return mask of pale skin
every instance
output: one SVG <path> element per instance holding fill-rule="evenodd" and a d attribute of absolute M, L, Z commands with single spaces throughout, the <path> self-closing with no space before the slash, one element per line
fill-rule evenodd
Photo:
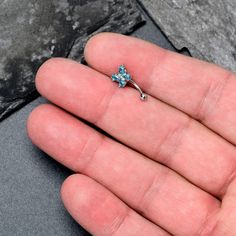
<path fill-rule="evenodd" d="M 51 59 L 42 65 L 36 76 L 36 85 L 39 92 L 55 105 L 41 105 L 32 112 L 28 120 L 27 127 L 29 135 L 33 143 L 61 163 L 76 173 L 66 179 L 61 188 L 61 197 L 66 208 L 74 219 L 93 235 L 129 236 L 134 235 L 157 236 L 161 235 L 198 236 L 236 236 L 236 74 L 214 65 L 164 50 L 152 44 L 135 38 L 108 33 L 102 33 L 90 39 L 85 48 L 85 58 L 90 66 L 85 66 L 71 60 L 59 58 Z M 109 78 L 121 64 L 125 65 L 133 78 L 148 95 L 148 101 L 140 101 L 138 92 L 132 87 L 121 88 Z M 109 137 L 89 126 L 84 120 L 88 121 L 106 132 Z"/>

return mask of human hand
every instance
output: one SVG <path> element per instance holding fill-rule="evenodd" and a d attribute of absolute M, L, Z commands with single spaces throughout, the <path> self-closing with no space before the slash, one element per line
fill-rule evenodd
<path fill-rule="evenodd" d="M 167 51 L 142 40 L 110 33 L 103 33 L 92 38 L 88 43 L 85 50 L 85 58 L 91 68 L 70 60 L 57 58 L 48 61 L 39 69 L 36 79 L 37 89 L 42 95 L 61 108 L 51 105 L 41 105 L 32 112 L 27 123 L 29 136 L 35 144 L 58 161 L 77 173 L 69 177 L 62 186 L 61 195 L 65 206 L 75 220 L 94 235 L 149 235 L 179 235 L 183 236 L 200 235 L 228 236 L 236 235 L 236 117 L 236 75 L 214 65 Z M 131 87 L 119 89 L 116 83 L 112 83 L 109 77 L 121 64 L 125 64 L 134 79 L 148 95 L 148 101 L 141 101 L 137 91 Z M 83 120 L 88 121 L 106 132 L 109 136 L 105 135 L 90 127 Z M 65 111 L 83 119 L 79 120 Z"/>

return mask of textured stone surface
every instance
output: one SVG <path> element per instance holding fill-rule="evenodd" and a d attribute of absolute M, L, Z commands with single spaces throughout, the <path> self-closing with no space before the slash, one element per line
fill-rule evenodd
<path fill-rule="evenodd" d="M 145 7 L 158 25 L 164 32 L 177 49 L 188 48 L 192 56 L 212 62 L 223 66 L 236 72 L 236 0 L 139 0 Z"/>
<path fill-rule="evenodd" d="M 50 57 L 62 56 L 65 57 L 70 56 L 71 58 L 80 59 L 82 55 L 84 45 L 86 41 L 92 34 L 103 31 L 112 31 L 124 33 L 131 32 L 136 25 L 144 20 L 137 8 L 135 1 L 129 0 L 84 0 L 80 1 L 68 0 L 23 0 L 19 1 L 11 0 L 2 0 L 0 3 L 0 105 L 0 119 L 16 108 L 30 100 L 35 96 L 34 76 L 40 64 Z"/>

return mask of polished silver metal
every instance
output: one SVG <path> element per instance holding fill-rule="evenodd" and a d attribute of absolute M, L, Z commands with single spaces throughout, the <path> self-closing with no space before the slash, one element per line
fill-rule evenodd
<path fill-rule="evenodd" d="M 132 80 L 127 81 L 129 82 L 139 91 L 140 95 L 140 99 L 142 100 L 146 100 L 147 98 L 147 96 L 135 82 L 131 79 Z"/>

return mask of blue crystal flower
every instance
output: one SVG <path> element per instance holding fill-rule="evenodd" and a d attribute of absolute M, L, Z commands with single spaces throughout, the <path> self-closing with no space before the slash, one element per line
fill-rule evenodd
<path fill-rule="evenodd" d="M 114 74 L 111 76 L 112 80 L 113 81 L 114 81 L 119 83 L 119 87 L 124 88 L 128 82 L 129 80 L 130 82 L 131 78 L 130 74 L 128 74 L 126 69 L 124 65 L 121 65 L 120 67 L 119 65 L 118 74 Z"/>

